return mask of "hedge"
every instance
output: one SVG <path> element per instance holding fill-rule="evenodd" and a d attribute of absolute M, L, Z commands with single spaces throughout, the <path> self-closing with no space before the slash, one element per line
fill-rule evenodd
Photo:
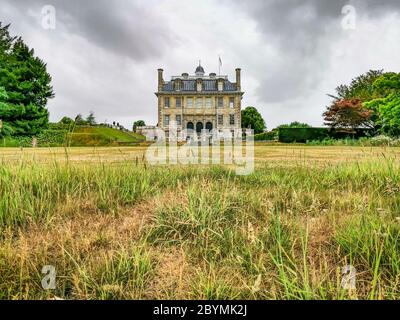
<path fill-rule="evenodd" d="M 257 141 L 272 141 L 276 139 L 277 137 L 277 131 L 269 131 L 271 132 L 266 132 L 254 135 L 254 140 Z"/>
<path fill-rule="evenodd" d="M 355 129 L 355 133 L 346 132 L 345 130 L 326 128 L 310 127 L 312 128 L 279 128 L 278 138 L 279 137 L 279 142 L 290 143 L 296 142 L 301 143 L 306 143 L 307 141 L 322 140 L 331 138 L 332 139 L 344 139 L 348 138 L 357 139 L 363 137 L 368 137 L 373 135 L 373 130 L 369 129 Z"/>

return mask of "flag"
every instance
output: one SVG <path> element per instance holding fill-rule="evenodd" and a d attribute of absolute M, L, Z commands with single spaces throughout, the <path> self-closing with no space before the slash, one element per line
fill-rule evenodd
<path fill-rule="evenodd" d="M 220 68 L 222 65 L 222 61 L 220 55 L 219 57 L 219 64 Z"/>

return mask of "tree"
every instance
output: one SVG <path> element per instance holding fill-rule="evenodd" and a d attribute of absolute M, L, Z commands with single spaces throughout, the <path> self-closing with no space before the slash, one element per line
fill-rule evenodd
<path fill-rule="evenodd" d="M 365 107 L 369 108 L 379 114 L 377 121 L 381 128 L 381 132 L 392 135 L 400 135 L 400 74 L 392 73 L 386 73 L 377 79 L 374 84 L 375 89 L 380 92 L 384 92 L 386 96 L 382 98 L 378 98 L 365 103 Z"/>
<path fill-rule="evenodd" d="M 335 99 L 334 101 L 357 99 L 361 100 L 363 102 L 369 101 L 376 98 L 381 97 L 380 93 L 376 89 L 376 87 L 374 87 L 374 83 L 378 78 L 384 74 L 382 70 L 371 70 L 355 78 L 351 81 L 350 85 L 340 85 L 335 89 L 336 93 L 332 95 L 331 93 L 327 95 Z"/>
<path fill-rule="evenodd" d="M 250 106 L 243 110 L 242 109 L 241 116 L 242 128 L 253 129 L 255 134 L 264 132 L 265 126 L 265 122 L 261 115 L 257 110 L 255 107 Z"/>
<path fill-rule="evenodd" d="M 13 134 L 13 130 L 12 127 L 10 127 L 8 123 L 3 121 L 2 119 L 7 117 L 11 110 L 7 102 L 8 96 L 4 88 L 0 86 L 0 138 L 3 138 L 12 134 Z"/>
<path fill-rule="evenodd" d="M 293 122 L 289 123 L 291 124 L 283 124 L 278 126 L 277 129 L 282 128 L 311 128 L 312 126 L 306 123 L 302 123 L 297 121 Z"/>
<path fill-rule="evenodd" d="M 91 111 L 90 112 L 86 119 L 87 125 L 88 123 L 91 127 L 92 126 L 96 125 L 96 122 L 95 118 L 94 113 L 95 112 Z"/>
<path fill-rule="evenodd" d="M 374 124 L 371 119 L 373 111 L 365 108 L 362 103 L 361 99 L 344 99 L 335 102 L 327 108 L 323 115 L 324 116 L 325 124 L 332 128 L 349 129 L 353 132 L 355 128 L 367 127 L 368 128 L 374 128 Z"/>
<path fill-rule="evenodd" d="M 146 125 L 144 121 L 142 120 L 137 120 L 139 121 L 135 121 L 133 125 L 133 131 L 136 132 L 136 128 L 139 127 L 144 126 Z"/>
<path fill-rule="evenodd" d="M 76 125 L 86 125 L 87 123 L 83 118 L 81 114 L 79 114 L 75 117 L 75 121 Z"/>
<path fill-rule="evenodd" d="M 2 116 L 3 124 L 11 128 L 14 134 L 19 135 L 35 135 L 39 133 L 47 126 L 49 114 L 46 107 L 48 99 L 54 98 L 54 93 L 51 85 L 51 78 L 46 69 L 46 64 L 34 55 L 34 50 L 27 47 L 21 38 L 12 38 L 9 34 L 8 30 L 9 26 L 2 27 L 0 22 L 0 87 L 5 88 L 7 108 L 2 111 Z"/>
<path fill-rule="evenodd" d="M 61 124 L 70 125 L 74 123 L 74 120 L 70 118 L 65 116 L 66 117 L 64 117 L 58 122 Z"/>

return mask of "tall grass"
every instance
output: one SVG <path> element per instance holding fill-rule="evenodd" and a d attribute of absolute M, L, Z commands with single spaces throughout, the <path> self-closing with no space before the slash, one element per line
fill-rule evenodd
<path fill-rule="evenodd" d="M 44 164 L 33 161 L 3 162 L 0 175 L 0 298 L 126 299 L 167 298 L 231 299 L 399 299 L 400 225 L 398 213 L 400 206 L 400 169 L 398 160 L 384 155 L 372 161 L 342 163 L 326 166 L 309 166 L 300 161 L 290 166 L 264 164 L 259 166 L 251 176 L 236 176 L 231 169 L 219 167 L 150 167 L 138 161 L 128 161 L 120 163 L 80 163 L 52 161 Z M 40 283 L 42 265 L 55 264 L 57 271 L 57 288 L 53 291 L 42 290 Z M 341 268 L 349 264 L 357 269 L 356 290 L 348 290 L 341 286 Z"/>

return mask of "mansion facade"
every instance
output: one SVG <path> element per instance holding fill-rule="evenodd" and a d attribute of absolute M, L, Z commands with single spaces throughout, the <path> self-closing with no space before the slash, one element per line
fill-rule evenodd
<path fill-rule="evenodd" d="M 170 136 L 169 131 L 172 126 L 175 126 L 178 134 L 177 140 L 185 140 L 189 137 L 187 132 L 195 132 L 199 135 L 205 132 L 229 132 L 234 133 L 236 130 L 241 128 L 241 102 L 243 94 L 241 87 L 241 70 L 236 68 L 236 82 L 231 82 L 227 76 L 216 75 L 216 73 L 211 73 L 206 77 L 203 67 L 200 65 L 196 68 L 194 76 L 184 72 L 181 76 L 173 76 L 170 81 L 163 80 L 163 69 L 158 69 L 158 91 L 155 93 L 158 99 L 158 128 L 162 130 L 165 134 L 167 140 Z"/>

